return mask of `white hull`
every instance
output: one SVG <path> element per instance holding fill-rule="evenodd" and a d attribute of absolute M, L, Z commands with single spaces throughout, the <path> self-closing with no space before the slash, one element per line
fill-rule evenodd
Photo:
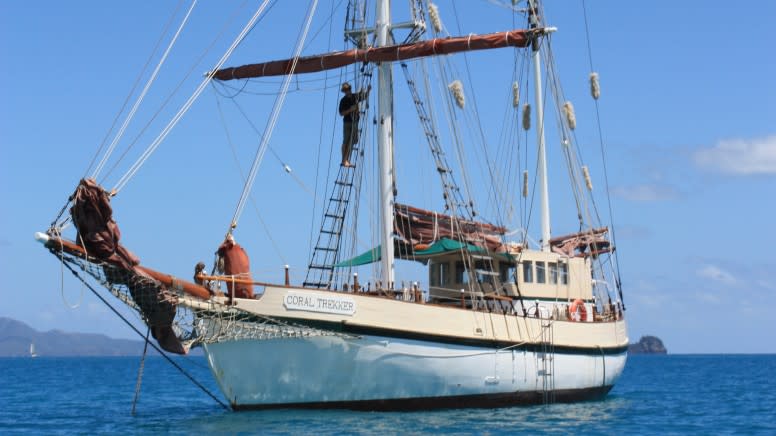
<path fill-rule="evenodd" d="M 206 345 L 209 363 L 222 391 L 235 409 L 264 408 L 284 406 L 345 407 L 379 409 L 382 402 L 386 408 L 401 409 L 402 400 L 423 400 L 427 407 L 454 405 L 448 402 L 469 402 L 473 405 L 512 402 L 516 404 L 543 401 L 545 395 L 558 394 L 555 400 L 596 398 L 604 395 L 621 375 L 626 359 L 626 353 L 608 356 L 558 353 L 550 354 L 543 360 L 544 353 L 517 349 L 501 350 L 371 336 L 352 339 L 333 336 L 264 340 L 244 340 Z"/>
<path fill-rule="evenodd" d="M 490 313 L 472 314 L 470 310 L 416 304 L 350 294 L 358 309 L 353 315 L 335 315 L 284 309 L 281 302 L 289 290 L 269 287 L 259 300 L 238 300 L 238 308 L 259 314 L 302 322 L 334 322 L 344 327 L 338 334 L 287 338 L 230 340 L 204 345 L 212 372 L 225 396 L 235 409 L 286 407 L 339 407 L 370 410 L 486 406 L 594 399 L 606 394 L 622 373 L 627 357 L 624 321 L 601 323 L 553 321 L 554 348 L 537 340 L 537 327 L 548 320 Z M 486 329 L 473 343 L 472 338 L 455 334 L 456 315 L 468 318 L 470 327 L 496 325 L 476 318 L 481 316 L 517 327 L 507 340 L 510 329 Z M 386 310 L 397 303 L 405 310 L 420 311 L 414 323 L 398 321 Z M 373 320 L 359 325 L 368 329 L 380 326 L 380 333 L 348 327 L 367 315 Z M 384 308 L 381 315 L 368 309 L 373 303 Z M 313 294 L 333 295 L 324 291 L 309 291 Z M 433 331 L 425 325 L 436 325 Z"/>

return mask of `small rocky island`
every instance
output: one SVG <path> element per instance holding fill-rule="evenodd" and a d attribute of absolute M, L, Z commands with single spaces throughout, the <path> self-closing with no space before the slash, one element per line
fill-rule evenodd
<path fill-rule="evenodd" d="M 660 338 L 653 336 L 642 336 L 638 343 L 629 344 L 628 351 L 629 354 L 667 354 L 667 350 Z"/>

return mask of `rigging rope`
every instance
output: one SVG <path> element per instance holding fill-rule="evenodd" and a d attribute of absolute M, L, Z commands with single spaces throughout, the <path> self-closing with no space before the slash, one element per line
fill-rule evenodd
<path fill-rule="evenodd" d="M 197 88 L 172 119 L 157 137 L 117 183 L 113 189 L 115 192 L 119 192 L 134 175 L 161 143 L 189 109 L 201 94 L 219 68 L 220 69 L 236 48 L 250 31 L 255 23 L 265 10 L 271 0 L 264 0 L 252 17 L 224 54 L 214 66 Z"/>
<path fill-rule="evenodd" d="M 244 181 L 246 180 L 244 172 L 237 155 L 236 150 L 226 125 L 226 121 L 221 108 L 220 100 L 216 97 L 216 103 L 218 111 L 227 139 L 236 168 L 237 167 L 240 174 L 240 178 Z M 279 245 L 277 244 L 267 226 L 260 213 L 255 201 L 251 198 L 251 202 L 258 219 L 264 228 L 265 232 L 278 256 L 284 264 L 288 264 L 280 249 Z"/>
<path fill-rule="evenodd" d="M 497 201 L 500 192 L 493 166 L 489 156 L 487 142 L 479 114 L 478 106 L 475 92 L 472 91 L 473 117 L 479 133 L 480 145 L 484 155 L 485 165 L 487 169 L 490 180 L 490 185 L 493 197 L 496 201 L 492 203 L 495 207 L 495 216 L 501 220 L 502 214 L 501 202 Z M 473 86 L 473 80 L 469 63 L 467 53 L 463 51 L 464 63 L 469 85 L 470 87 Z M 456 3 L 452 1 L 452 6 L 459 34 L 462 33 L 461 26 L 461 21 L 459 18 Z M 503 224 L 502 221 L 497 224 Z"/>
<path fill-rule="evenodd" d="M 186 82 L 193 72 L 196 67 L 201 64 L 204 58 L 227 31 L 227 25 L 235 19 L 238 11 L 244 7 L 248 0 L 243 0 L 243 4 L 239 7 L 222 28 L 217 35 L 215 35 L 211 43 L 202 53 L 194 64 L 190 68 L 182 78 L 177 85 L 160 106 L 159 108 L 147 122 L 134 139 L 127 147 L 108 172 L 99 183 L 105 185 L 104 180 L 117 168 L 119 164 L 126 156 L 130 150 L 140 139 L 150 127 L 155 120 L 162 112 L 172 99 Z M 274 4 L 274 2 L 268 7 L 267 11 L 271 10 Z M 260 22 L 263 17 L 256 22 Z"/>
<path fill-rule="evenodd" d="M 153 83 L 186 24 L 193 10 L 197 3 L 197 0 L 194 0 L 169 44 L 168 45 L 160 60 L 137 99 L 116 135 L 106 151 L 101 161 L 99 162 L 90 178 L 96 179 L 114 150 L 140 105 L 144 99 L 148 91 Z"/>
<path fill-rule="evenodd" d="M 229 411 L 229 407 L 219 399 L 203 385 L 187 372 L 162 350 L 152 342 L 148 341 L 147 344 L 151 345 L 155 350 L 187 378 L 209 396 L 225 409 Z M 123 315 L 79 275 L 77 271 L 68 264 L 64 264 L 68 269 L 77 278 L 99 299 L 116 315 L 130 327 L 136 333 L 143 338 L 143 334 Z"/>
<path fill-rule="evenodd" d="M 303 32 L 297 44 L 292 64 L 289 73 L 284 81 L 281 91 L 275 101 L 270 119 L 268 123 L 255 157 L 231 222 L 228 233 L 231 233 L 236 226 L 241 215 L 257 174 L 261 162 L 268 146 L 269 140 L 276 124 L 292 78 L 303 47 L 303 44 L 309 31 L 316 8 L 319 0 L 313 0 L 307 16 Z M 215 70 L 209 75 L 208 80 L 215 74 Z"/>
<path fill-rule="evenodd" d="M 617 246 L 614 225 L 613 212 L 610 195 L 605 149 L 603 138 L 598 98 L 594 99 L 596 113 L 596 121 L 598 129 L 599 143 L 601 154 L 607 203 L 609 216 L 609 222 L 611 223 L 612 243 L 615 248 Z M 588 51 L 588 56 L 591 72 L 594 71 L 591 45 L 588 21 L 585 0 L 582 0 L 583 15 L 585 26 L 585 32 Z M 623 305 L 623 310 L 625 310 L 621 284 L 621 275 L 618 257 L 616 249 L 612 256 L 617 273 L 615 278 L 616 282 L 616 287 L 621 301 Z"/>
<path fill-rule="evenodd" d="M 310 214 L 310 229 L 308 243 L 308 252 L 313 252 L 313 245 L 315 225 L 315 218 L 317 215 L 317 211 L 319 184 L 321 165 L 321 152 L 323 141 L 324 122 L 327 93 L 324 92 L 321 105 L 319 131 L 319 141 L 317 149 L 315 180 L 315 184 L 312 208 L 313 213 Z M 329 142 L 329 157 L 326 169 L 331 167 L 334 148 L 334 128 L 332 131 Z M 333 29 L 333 20 L 329 20 L 329 32 L 327 52 L 331 52 L 331 44 Z M 329 80 L 329 70 L 326 70 L 324 76 L 324 88 L 326 88 Z M 339 69 L 339 78 L 337 86 L 341 83 L 344 69 Z M 338 114 L 332 113 L 332 119 L 335 120 Z M 334 4 L 332 3 L 331 15 L 334 13 Z M 327 178 L 325 188 L 329 181 L 327 172 Z M 350 8 L 350 2 L 347 7 Z"/>
<path fill-rule="evenodd" d="M 583 163 L 579 143 L 576 138 L 576 133 L 569 119 L 563 115 L 563 108 L 561 104 L 564 100 L 563 91 L 558 79 L 557 66 L 554 60 L 554 54 L 548 41 L 543 53 L 549 79 L 548 85 L 553 94 L 556 110 L 555 114 L 558 127 L 561 134 L 562 148 L 578 214 L 579 224 L 579 231 L 590 231 L 596 224 L 602 222 L 590 185 L 586 191 L 584 186 L 589 185 L 586 167 Z M 616 263 L 616 255 L 605 258 L 601 256 L 594 256 L 594 260 L 598 266 L 593 272 L 596 277 L 596 273 L 600 274 L 606 279 L 606 269 L 603 264 L 608 261 L 614 274 L 615 281 L 619 282 L 619 269 Z M 598 249 L 594 243 L 590 250 L 596 253 Z M 599 140 L 601 137 L 601 129 L 599 120 Z M 611 298 L 607 287 L 607 297 Z M 606 197 L 609 201 L 608 191 Z"/>
<path fill-rule="evenodd" d="M 312 196 L 314 195 L 313 193 L 295 173 L 287 163 L 280 156 L 272 146 L 268 146 L 268 149 L 273 156 L 283 168 L 285 172 L 291 176 L 303 190 Z M 232 102 L 256 134 L 259 135 L 259 130 L 251 120 L 242 107 L 237 102 L 235 99 L 231 98 Z M 226 129 L 225 120 L 219 104 L 218 106 L 224 128 Z M 234 156 L 237 162 L 236 154 Z M 241 177 L 245 180 L 244 176 Z M 233 154 L 234 152 L 234 146 L 233 148 Z"/>
<path fill-rule="evenodd" d="M 78 303 L 73 305 L 69 304 L 65 295 L 64 284 L 64 253 L 61 247 L 60 254 L 61 267 L 60 274 L 60 288 L 61 296 L 62 300 L 66 307 L 72 310 L 77 309 L 83 303 L 84 289 L 82 285 L 81 292 L 79 298 Z M 56 236 L 59 236 L 58 232 Z M 60 242 L 61 245 L 61 239 Z"/>
<path fill-rule="evenodd" d="M 134 417 L 135 414 L 136 406 L 140 391 L 143 373 L 144 373 L 144 366 L 147 353 L 150 332 L 152 328 L 148 327 L 145 337 L 143 353 L 141 359 L 138 371 L 138 374 L 136 383 L 134 399 L 133 400 L 131 413 Z"/>
<path fill-rule="evenodd" d="M 115 126 L 130 100 L 142 77 L 152 60 L 154 55 L 157 51 L 164 37 L 183 3 L 183 0 L 180 0 L 176 8 L 165 26 L 147 60 L 134 82 L 120 109 L 116 114 L 112 123 L 84 173 L 84 178 L 88 174 L 102 150 Z"/>

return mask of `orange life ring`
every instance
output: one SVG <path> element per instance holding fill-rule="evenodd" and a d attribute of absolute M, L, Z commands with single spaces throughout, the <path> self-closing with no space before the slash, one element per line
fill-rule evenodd
<path fill-rule="evenodd" d="M 582 299 L 576 299 L 571 305 L 569 309 L 569 319 L 573 321 L 587 321 L 587 313 L 586 308 Z M 578 318 L 574 315 L 579 315 Z"/>

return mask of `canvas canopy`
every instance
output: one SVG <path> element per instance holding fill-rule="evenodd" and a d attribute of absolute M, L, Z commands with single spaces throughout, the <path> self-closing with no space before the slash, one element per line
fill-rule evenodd
<path fill-rule="evenodd" d="M 338 263 L 334 266 L 339 268 L 344 267 L 350 267 L 363 265 L 373 263 L 381 260 L 381 246 L 377 246 L 357 256 L 347 260 Z"/>
<path fill-rule="evenodd" d="M 414 252 L 414 256 L 431 256 L 465 249 L 473 253 L 485 251 L 483 248 L 446 238 L 443 238 L 431 244 L 426 250 L 418 250 Z"/>
<path fill-rule="evenodd" d="M 427 257 L 466 249 L 470 252 L 474 253 L 484 251 L 480 247 L 446 238 L 443 238 L 430 245 L 426 250 L 414 250 L 413 257 Z M 381 247 L 377 246 L 357 256 L 339 263 L 334 267 L 350 267 L 363 265 L 377 262 L 381 260 Z"/>

